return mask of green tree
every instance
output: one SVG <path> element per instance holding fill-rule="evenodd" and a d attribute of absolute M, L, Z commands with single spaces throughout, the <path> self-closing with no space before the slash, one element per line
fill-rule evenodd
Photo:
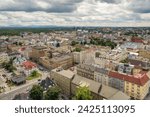
<path fill-rule="evenodd" d="M 6 63 L 7 62 L 2 63 L 2 67 L 9 71 L 10 72 L 12 72 L 17 69 L 13 66 L 13 59 L 10 59 L 10 61 Z"/>
<path fill-rule="evenodd" d="M 82 50 L 82 49 L 77 47 L 77 49 L 76 47 L 74 51 L 79 52 L 83 51 Z"/>
<path fill-rule="evenodd" d="M 31 74 L 32 78 L 33 77 L 37 76 L 38 73 L 35 69 Z"/>
<path fill-rule="evenodd" d="M 43 99 L 43 91 L 44 91 L 42 87 L 38 85 L 34 85 L 30 91 L 29 93 L 29 97 L 34 100 L 39 100 Z"/>
<path fill-rule="evenodd" d="M 22 46 L 24 44 L 21 42 L 19 42 L 18 45 Z"/>
<path fill-rule="evenodd" d="M 77 88 L 75 96 L 75 99 L 80 100 L 91 100 L 92 98 L 91 93 L 88 88 L 89 87 L 84 87 L 86 86 Z"/>
<path fill-rule="evenodd" d="M 74 42 L 73 40 L 71 43 L 71 46 L 75 46 L 76 44 L 75 40 Z"/>
<path fill-rule="evenodd" d="M 58 100 L 60 92 L 61 92 L 60 88 L 56 86 L 52 87 L 50 87 L 47 91 L 45 95 L 45 99 L 48 100 Z"/>

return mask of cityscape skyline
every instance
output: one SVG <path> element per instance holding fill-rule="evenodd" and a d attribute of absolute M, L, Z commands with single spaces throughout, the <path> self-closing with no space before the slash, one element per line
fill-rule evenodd
<path fill-rule="evenodd" d="M 114 26 L 121 27 L 149 27 L 150 25 L 150 4 L 149 0 L 142 0 L 144 1 L 136 0 L 73 0 L 60 0 L 62 1 L 56 0 L 21 0 L 23 1 L 15 0 L 6 0 L 4 1 L 0 0 L 0 27 L 26 27 L 51 26 L 101 26 L 116 27 Z"/>

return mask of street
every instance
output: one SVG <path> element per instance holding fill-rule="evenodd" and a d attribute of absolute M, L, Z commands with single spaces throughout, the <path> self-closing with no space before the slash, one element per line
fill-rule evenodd
<path fill-rule="evenodd" d="M 18 86 L 14 89 L 10 91 L 6 92 L 5 92 L 2 94 L 0 94 L 0 99 L 3 100 L 12 100 L 16 94 L 17 94 L 21 93 L 26 92 L 26 91 L 31 89 L 33 85 L 38 84 L 38 83 L 37 79 L 33 81 L 20 86 Z"/>
<path fill-rule="evenodd" d="M 12 100 L 16 94 L 17 94 L 29 91 L 32 87 L 34 85 L 38 84 L 39 83 L 38 79 L 36 79 L 31 81 L 25 82 L 27 83 L 19 86 L 17 86 L 13 89 L 9 91 L 5 92 L 1 94 L 0 95 L 0 100 Z M 47 72 L 43 72 L 42 75 L 42 79 L 41 77 L 42 81 L 44 79 L 46 79 L 46 77 L 50 74 Z"/>

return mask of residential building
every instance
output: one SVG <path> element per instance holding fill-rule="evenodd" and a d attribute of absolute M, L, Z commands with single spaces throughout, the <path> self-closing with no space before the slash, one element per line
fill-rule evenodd
<path fill-rule="evenodd" d="M 71 86 L 71 90 L 72 96 L 74 96 L 78 87 L 88 87 L 88 88 L 90 91 L 93 99 L 96 100 L 105 100 L 103 99 L 112 100 L 128 100 L 131 98 L 122 92 L 118 90 L 111 87 L 107 86 L 95 81 L 88 79 L 84 77 L 78 76 L 80 75 L 75 75 L 75 76 L 72 81 Z"/>
<path fill-rule="evenodd" d="M 86 78 L 94 80 L 94 71 L 95 67 L 91 65 L 85 64 L 79 64 L 77 67 L 77 74 L 83 77 L 87 77 Z"/>
<path fill-rule="evenodd" d="M 15 66 L 19 66 L 23 64 L 22 63 L 27 61 L 26 58 L 20 55 L 21 56 L 17 56 L 13 61 L 13 65 Z"/>
<path fill-rule="evenodd" d="M 78 63 L 83 63 L 83 62 L 85 58 L 85 51 L 80 51 L 82 52 L 73 52 L 73 57 L 74 63 L 80 64 Z"/>
<path fill-rule="evenodd" d="M 55 68 L 57 69 L 53 69 L 50 73 L 51 79 L 54 80 L 57 85 L 61 88 L 63 93 L 68 96 L 70 97 L 71 95 L 71 82 L 75 74 L 71 71 L 69 70 L 64 70 L 61 68 Z"/>
<path fill-rule="evenodd" d="M 51 58 L 46 57 L 42 57 L 39 59 L 39 63 L 43 65 L 45 67 L 49 69 L 54 69 L 58 67 L 63 67 L 61 68 L 67 69 L 73 66 L 73 59 L 72 55 L 62 55 L 57 57 L 56 57 L 49 59 Z"/>
<path fill-rule="evenodd" d="M 104 52 L 106 51 L 101 51 L 103 52 L 99 51 L 95 52 L 95 64 L 97 64 L 101 66 L 102 67 L 106 67 L 108 64 L 112 62 L 116 62 L 116 63 L 121 61 L 122 60 L 123 60 L 128 57 L 126 56 L 128 55 L 126 50 L 118 48 L 119 49 L 116 49 L 108 51 Z"/>
<path fill-rule="evenodd" d="M 23 84 L 26 82 L 26 77 L 22 75 L 20 76 L 13 76 L 11 80 L 14 84 L 18 85 Z"/>
<path fill-rule="evenodd" d="M 122 49 L 133 50 L 144 49 L 144 47 L 145 47 L 143 43 L 139 43 L 131 42 L 126 42 L 120 46 Z"/>
<path fill-rule="evenodd" d="M 131 65 L 126 63 L 127 64 L 121 63 L 120 62 L 117 68 L 117 69 L 119 73 L 123 73 L 130 74 L 131 76 L 134 66 L 135 65 Z"/>
<path fill-rule="evenodd" d="M 124 92 L 124 80 L 122 79 L 115 78 L 117 77 L 110 74 L 113 72 L 111 70 L 109 73 L 109 81 L 108 85 L 117 89 L 122 90 L 120 91 Z M 117 73 L 117 72 L 116 71 L 116 73 Z M 119 73 L 118 72 L 118 74 L 119 74 Z"/>
<path fill-rule="evenodd" d="M 131 42 L 140 43 L 144 43 L 143 39 L 142 39 L 138 37 L 132 37 L 131 40 Z"/>
<path fill-rule="evenodd" d="M 35 46 L 31 48 L 33 49 L 32 50 L 29 54 L 29 57 L 36 61 L 40 61 L 39 60 L 40 57 L 44 57 L 46 54 L 46 50 L 47 48 L 43 46 Z"/>
<path fill-rule="evenodd" d="M 27 47 L 23 47 L 18 50 L 19 53 L 28 59 L 29 59 L 30 56 L 29 56 L 32 51 L 32 48 L 28 46 Z"/>
<path fill-rule="evenodd" d="M 146 50 L 142 49 L 144 50 L 139 50 L 139 56 L 143 56 L 141 57 L 146 58 L 150 59 L 150 51 L 148 50 Z"/>
<path fill-rule="evenodd" d="M 34 63 L 30 61 L 27 61 L 22 63 L 23 69 L 22 69 L 25 75 L 28 76 L 34 71 L 37 70 L 37 65 Z"/>
<path fill-rule="evenodd" d="M 142 73 L 135 75 L 129 75 L 121 73 L 119 73 L 114 71 L 110 71 L 109 74 L 109 86 L 111 86 L 120 90 L 127 94 L 129 96 L 133 98 L 134 99 L 144 99 L 149 92 L 149 86 L 150 88 L 149 82 L 149 78 L 146 73 Z"/>
<path fill-rule="evenodd" d="M 7 43 L 6 43 L 2 41 L 0 41 L 0 52 L 6 52 L 7 50 Z"/>
<path fill-rule="evenodd" d="M 94 80 L 101 83 L 105 85 L 108 85 L 108 73 L 109 71 L 104 68 L 102 68 L 96 67 L 94 71 Z"/>
<path fill-rule="evenodd" d="M 20 46 L 13 44 L 11 44 L 7 46 L 7 50 L 10 52 L 17 52 L 19 50 Z"/>
<path fill-rule="evenodd" d="M 81 64 L 79 63 L 83 64 L 81 63 L 90 64 L 94 63 L 94 54 L 97 49 L 93 47 L 89 48 L 91 49 L 87 48 L 89 49 L 82 48 L 86 50 L 79 52 L 73 52 L 73 56 L 74 62 L 75 63 Z"/>
<path fill-rule="evenodd" d="M 128 62 L 132 65 L 133 65 L 137 67 L 141 67 L 142 69 L 149 70 L 150 68 L 150 60 L 146 58 L 140 57 L 139 57 L 135 59 L 128 59 Z"/>
<path fill-rule="evenodd" d="M 0 53 L 0 65 L 5 62 L 9 62 L 9 57 L 7 53 Z"/>

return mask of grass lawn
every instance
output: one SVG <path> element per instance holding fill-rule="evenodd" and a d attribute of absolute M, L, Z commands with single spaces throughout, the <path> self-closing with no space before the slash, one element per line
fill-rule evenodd
<path fill-rule="evenodd" d="M 36 76 L 30 76 L 25 79 L 27 80 L 32 80 L 38 78 L 42 76 L 40 73 L 37 73 Z"/>

